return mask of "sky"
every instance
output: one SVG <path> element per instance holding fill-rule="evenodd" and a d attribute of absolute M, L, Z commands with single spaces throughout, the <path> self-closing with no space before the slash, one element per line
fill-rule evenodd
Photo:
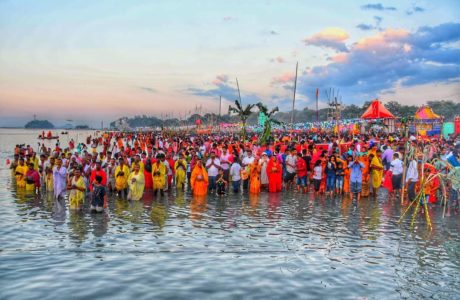
<path fill-rule="evenodd" d="M 59 0 L 0 0 L 0 126 L 22 126 L 33 118 L 50 120 L 56 125 L 68 124 L 85 124 L 96 127 L 124 116 L 147 115 L 182 118 L 195 112 L 218 113 L 222 96 L 222 113 L 227 113 L 229 104 L 238 98 L 237 79 L 243 104 L 262 102 L 269 107 L 278 106 L 283 112 L 292 108 L 296 62 L 299 66 L 295 106 L 299 109 L 316 107 L 315 93 L 318 88 L 320 108 L 327 106 L 329 90 L 333 89 L 343 103 L 360 105 L 377 97 L 384 102 L 395 101 L 405 104 L 421 105 L 431 100 L 445 100 L 460 101 L 460 1 L 339 1 L 275 0 L 231 1 L 103 0 L 94 1 L 84 0 L 63 1 Z"/>

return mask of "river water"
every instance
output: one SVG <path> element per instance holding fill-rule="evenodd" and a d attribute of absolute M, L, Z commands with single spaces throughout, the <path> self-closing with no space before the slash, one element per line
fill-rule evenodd
<path fill-rule="evenodd" d="M 423 299 L 459 299 L 460 283 L 460 222 L 458 217 L 442 218 L 440 206 L 430 211 L 434 229 L 429 232 L 423 218 L 419 218 L 415 228 L 410 229 L 410 217 L 397 224 L 404 208 L 387 198 L 383 190 L 377 200 L 363 199 L 357 206 L 347 199 L 315 198 L 313 194 L 302 195 L 292 192 L 277 194 L 263 193 L 259 196 L 235 195 L 224 197 L 209 196 L 205 199 L 193 198 L 190 194 L 173 192 L 163 198 L 155 199 L 147 192 L 142 201 L 134 202 L 110 198 L 108 212 L 101 214 L 91 214 L 87 207 L 80 213 L 57 207 L 50 194 L 36 197 L 16 191 L 4 160 L 12 157 L 12 151 L 16 143 L 36 144 L 39 131 L 0 129 L 0 299 L 204 299 Z M 60 139 L 65 145 L 72 136 L 81 142 L 88 132 L 72 132 Z"/>

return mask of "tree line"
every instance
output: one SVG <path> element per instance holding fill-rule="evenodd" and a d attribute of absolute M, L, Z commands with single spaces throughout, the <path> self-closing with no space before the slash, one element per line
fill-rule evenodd
<path fill-rule="evenodd" d="M 238 115 L 224 114 L 220 116 L 214 113 L 208 113 L 200 115 L 195 113 L 182 120 L 175 118 L 162 119 L 154 116 L 141 115 L 126 119 L 131 128 L 142 127 L 157 127 L 188 126 L 195 125 L 196 120 L 200 119 L 204 125 L 223 123 L 231 123 L 240 122 Z M 428 101 L 427 105 L 431 107 L 434 113 L 444 117 L 444 121 L 453 121 L 456 115 L 460 115 L 460 104 L 450 100 L 441 100 L 437 101 Z M 405 105 L 395 101 L 391 101 L 384 104 L 387 109 L 397 117 L 405 118 L 413 116 L 419 107 L 414 105 Z M 361 107 L 354 104 L 344 106 L 341 111 L 341 119 L 348 119 L 359 118 L 369 106 L 372 101 L 366 101 Z M 302 109 L 294 111 L 294 122 L 315 122 L 317 119 L 317 110 L 306 107 Z M 291 115 L 291 111 L 287 112 L 278 112 L 274 115 L 274 119 L 279 122 L 290 123 Z M 248 125 L 253 125 L 258 123 L 258 111 L 254 110 L 249 116 L 246 121 Z M 328 118 L 329 108 L 323 108 L 318 111 L 319 121 L 326 121 Z M 111 127 L 115 127 L 116 121 L 110 124 Z"/>

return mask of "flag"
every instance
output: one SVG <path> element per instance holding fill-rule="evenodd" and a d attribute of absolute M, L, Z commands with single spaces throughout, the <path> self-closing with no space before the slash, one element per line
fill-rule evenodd
<path fill-rule="evenodd" d="M 318 98 L 319 90 L 317 87 L 316 92 L 316 98 Z"/>

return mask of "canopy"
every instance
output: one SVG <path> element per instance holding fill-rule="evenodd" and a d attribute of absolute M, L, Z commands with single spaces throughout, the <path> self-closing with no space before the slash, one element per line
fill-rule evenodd
<path fill-rule="evenodd" d="M 422 120 L 430 120 L 441 119 L 441 117 L 433 112 L 431 108 L 428 106 L 423 106 L 419 108 L 415 114 L 415 119 Z"/>
<path fill-rule="evenodd" d="M 387 110 L 381 102 L 376 99 L 372 101 L 372 102 L 368 108 L 361 117 L 363 119 L 393 119 L 395 118 L 393 114 Z"/>

